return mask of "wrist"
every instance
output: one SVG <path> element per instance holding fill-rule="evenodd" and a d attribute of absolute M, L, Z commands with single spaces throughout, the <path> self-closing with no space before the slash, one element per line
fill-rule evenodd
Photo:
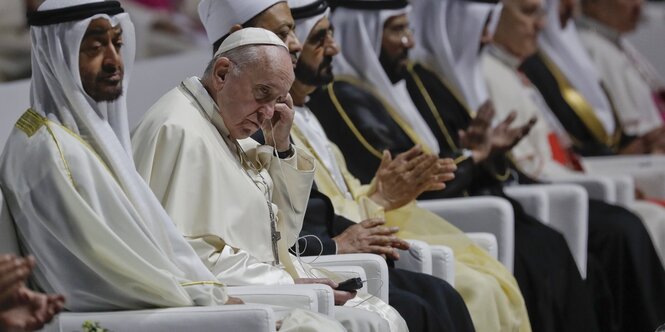
<path fill-rule="evenodd" d="M 390 204 L 390 202 L 377 191 L 376 191 L 370 195 L 369 198 L 374 202 L 384 208 L 385 211 L 389 210 Z"/>
<path fill-rule="evenodd" d="M 279 148 L 275 148 L 277 149 L 278 158 L 282 159 L 286 159 L 291 157 L 295 154 L 295 150 L 292 144 L 289 144 L 285 150 L 280 150 Z"/>

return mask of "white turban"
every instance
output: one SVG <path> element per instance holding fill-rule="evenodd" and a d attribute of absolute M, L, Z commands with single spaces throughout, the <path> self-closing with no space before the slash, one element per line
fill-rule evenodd
<path fill-rule="evenodd" d="M 222 37 L 229 34 L 230 30 L 234 25 L 238 24 L 242 25 L 265 10 L 276 4 L 286 0 L 202 0 L 199 4 L 198 10 L 201 21 L 206 31 L 210 44 L 214 44 Z"/>
<path fill-rule="evenodd" d="M 333 70 L 336 75 L 345 75 L 355 77 L 373 86 L 388 102 L 422 139 L 424 144 L 434 153 L 439 153 L 438 141 L 412 101 L 403 81 L 393 85 L 379 60 L 384 24 L 391 17 L 410 12 L 410 6 L 399 9 L 369 10 L 355 9 L 340 7 L 333 12 L 331 20 L 336 30 L 336 38 L 341 48 L 341 53 L 333 58 Z"/>

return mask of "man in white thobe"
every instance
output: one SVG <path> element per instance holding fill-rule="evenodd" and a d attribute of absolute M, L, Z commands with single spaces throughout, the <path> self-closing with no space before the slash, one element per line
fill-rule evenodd
<path fill-rule="evenodd" d="M 293 117 L 292 102 L 288 92 L 295 76 L 287 47 L 273 32 L 259 28 L 246 28 L 235 32 L 223 41 L 201 79 L 193 76 L 161 98 L 148 112 L 137 128 L 133 136 L 135 160 L 140 174 L 145 178 L 175 223 L 209 269 L 227 285 L 280 284 L 323 282 L 334 288 L 336 284 L 330 280 L 311 278 L 326 276 L 325 271 L 315 270 L 288 253 L 288 248 L 295 244 L 300 231 L 313 177 L 314 163 L 311 156 L 290 144 L 289 133 Z M 389 328 L 393 331 L 406 330 L 403 320 L 390 306 L 374 298 L 348 302 L 377 312 L 389 321 L 377 320 L 376 313 L 364 311 L 360 317 L 357 309 L 336 308 L 336 315 L 349 329 L 376 331 Z M 266 136 L 266 145 L 261 145 L 248 136 L 261 128 Z M 336 291 L 336 302 L 342 304 L 355 295 L 351 293 Z"/>
<path fill-rule="evenodd" d="M 599 0 L 601 1 L 582 1 L 583 16 L 578 19 L 579 34 L 585 48 L 588 52 L 615 109 L 625 133 L 635 136 L 647 135 L 646 152 L 656 151 L 660 153 L 664 153 L 665 131 L 663 127 L 663 113 L 665 109 L 664 99 L 665 83 L 648 62 L 624 36 L 636 29 L 641 13 L 642 1 Z"/>
<path fill-rule="evenodd" d="M 37 261 L 35 279 L 38 286 L 46 292 L 63 294 L 67 298 L 66 309 L 76 311 L 135 309 L 157 307 L 224 304 L 229 300 L 225 290 L 197 259 L 195 253 L 181 236 L 133 166 L 127 123 L 125 72 L 132 70 L 134 39 L 132 23 L 117 2 L 81 1 L 76 5 L 60 0 L 46 0 L 29 19 L 33 36 L 31 106 L 19 119 L 7 142 L 0 166 L 0 185 L 17 228 L 18 236 L 27 253 L 34 255 Z"/>

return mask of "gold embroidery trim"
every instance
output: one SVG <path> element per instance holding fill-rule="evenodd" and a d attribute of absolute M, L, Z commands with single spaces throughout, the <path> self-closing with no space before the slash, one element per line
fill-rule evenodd
<path fill-rule="evenodd" d="M 617 135 L 610 136 L 605 129 L 600 121 L 595 114 L 593 108 L 579 92 L 574 89 L 563 75 L 559 69 L 548 57 L 541 53 L 541 57 L 544 63 L 554 77 L 557 82 L 563 98 L 570 106 L 576 114 L 582 121 L 597 141 L 609 146 L 616 144 Z"/>
<path fill-rule="evenodd" d="M 407 66 L 407 70 L 415 82 L 418 89 L 420 93 L 425 100 L 431 113 L 434 117 L 440 130 L 443 134 L 450 148 L 454 150 L 458 150 L 458 148 L 452 139 L 446 127 L 444 122 L 439 113 L 430 95 L 425 88 L 423 83 L 419 76 L 415 73 L 414 68 L 414 63 L 410 62 Z"/>
<path fill-rule="evenodd" d="M 66 160 L 63 150 L 57 138 L 49 125 L 49 120 L 31 109 L 28 109 L 19 119 L 16 124 L 16 127 L 28 135 L 28 137 L 32 137 L 43 125 L 51 137 L 55 144 L 64 167 L 65 171 L 73 186 L 76 188 L 76 184 L 73 178 L 70 166 Z"/>
<path fill-rule="evenodd" d="M 371 87 L 357 79 L 349 76 L 338 76 L 335 81 L 344 81 L 356 86 L 360 86 L 373 95 L 382 105 L 392 118 L 415 144 L 419 144 L 424 152 L 431 153 L 431 151 L 427 145 L 422 140 L 419 135 L 415 134 L 413 130 L 384 98 Z M 338 112 L 345 112 L 337 100 L 337 102 L 336 108 L 339 105 Z M 345 113 L 341 116 L 349 120 L 348 125 L 351 121 Z M 334 82 L 328 85 L 331 90 Z M 378 157 L 381 158 L 383 154 L 379 154 Z M 338 99 L 334 98 L 333 103 Z"/>
<path fill-rule="evenodd" d="M 195 286 L 202 285 L 208 285 L 220 287 L 224 287 L 225 285 L 222 283 L 214 281 L 197 281 L 195 282 L 189 282 L 181 283 L 180 285 L 183 287 Z"/>

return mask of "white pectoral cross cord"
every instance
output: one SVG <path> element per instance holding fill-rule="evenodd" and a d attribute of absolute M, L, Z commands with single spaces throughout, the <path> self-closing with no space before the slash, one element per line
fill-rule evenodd
<path fill-rule="evenodd" d="M 271 234 L 271 242 L 274 259 L 273 265 L 278 266 L 280 263 L 278 249 L 278 242 L 281 238 L 281 234 L 277 229 L 277 222 L 276 218 L 270 197 L 269 185 L 261 173 L 261 170 L 256 168 L 238 142 L 235 139 L 228 137 L 235 145 L 241 165 L 241 167 L 257 188 L 265 197 L 265 199 L 269 213 Z M 252 177 L 248 171 L 248 168 L 253 170 L 260 178 L 265 190 L 261 190 L 259 184 Z"/>

